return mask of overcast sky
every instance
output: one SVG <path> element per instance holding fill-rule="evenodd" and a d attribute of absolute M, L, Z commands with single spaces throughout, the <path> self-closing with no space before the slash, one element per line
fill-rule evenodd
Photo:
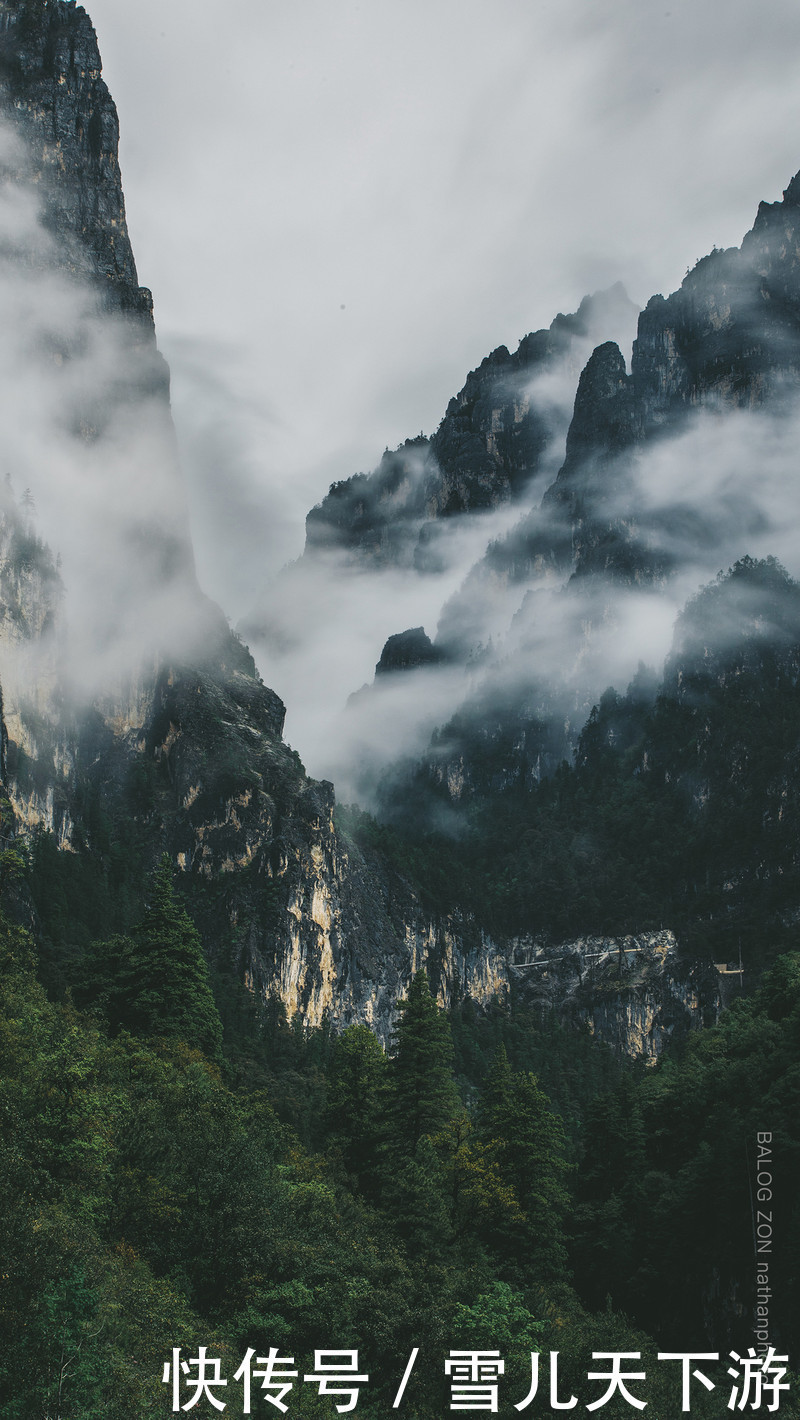
<path fill-rule="evenodd" d="M 676 288 L 688 267 L 713 246 L 739 244 L 761 198 L 776 200 L 800 164 L 800 9 L 795 0 L 367 0 L 227 0 L 225 7 L 198 0 L 90 0 L 108 81 L 120 112 L 123 179 L 140 280 L 153 289 L 160 344 L 172 366 L 174 408 L 190 486 L 201 579 L 234 620 L 247 611 L 271 572 L 302 549 L 304 514 L 333 480 L 373 466 L 385 446 L 436 427 L 449 398 L 486 353 L 576 307 L 585 292 L 621 279 L 637 302 Z"/>

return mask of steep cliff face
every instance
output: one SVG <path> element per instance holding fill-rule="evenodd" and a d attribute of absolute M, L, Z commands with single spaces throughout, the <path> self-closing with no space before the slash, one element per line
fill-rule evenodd
<path fill-rule="evenodd" d="M 95 283 L 110 307 L 137 313 L 153 338 L 151 293 L 139 285 L 127 228 L 118 157 L 119 126 L 116 108 L 101 74 L 101 61 L 94 29 L 85 10 L 73 0 L 4 0 L 0 7 L 0 102 L 4 121 L 15 129 L 23 143 L 12 169 L 16 182 L 35 186 L 42 199 L 43 224 L 55 239 L 48 251 L 49 259 Z"/>
<path fill-rule="evenodd" d="M 594 342 L 604 329 L 611 332 L 635 318 L 635 308 L 620 285 L 584 299 L 575 315 L 558 315 L 548 329 L 526 335 L 513 355 L 503 346 L 493 352 L 468 377 L 462 391 L 451 401 L 431 444 L 441 477 L 429 500 L 429 515 L 439 517 L 511 500 L 525 491 L 553 442 L 564 431 L 562 406 L 556 397 L 554 376 L 561 375 L 566 382 L 573 383 L 588 342 Z"/>
<path fill-rule="evenodd" d="M 182 883 L 210 956 L 245 980 L 257 995 L 280 998 L 288 1015 L 317 1026 L 325 1016 L 337 1027 L 364 1020 L 388 1040 L 395 1004 L 416 970 L 425 965 L 441 1003 L 450 1005 L 467 995 L 482 1003 L 507 993 L 509 976 L 500 949 L 467 918 L 431 918 L 410 885 L 375 854 L 365 855 L 334 825 L 334 786 L 307 779 L 297 756 L 282 742 L 283 707 L 278 698 L 258 681 L 245 648 L 230 640 L 203 666 L 164 668 L 140 698 L 137 715 L 124 722 L 98 719 L 82 743 L 78 774 L 105 815 L 113 821 L 124 812 L 140 829 L 152 856 L 166 850 L 182 874 Z"/>
<path fill-rule="evenodd" d="M 600 333 L 615 333 L 634 322 L 636 309 L 619 286 L 584 299 L 576 314 L 557 316 L 548 329 L 526 335 L 513 353 L 501 345 L 470 373 L 461 391 L 450 401 L 439 428 L 429 440 L 421 435 L 391 452 L 387 450 L 376 470 L 334 484 L 325 499 L 308 514 L 306 555 L 339 548 L 356 563 L 413 563 L 421 572 L 438 570 L 443 520 L 520 500 L 566 433 L 570 395 L 582 363 Z"/>
<path fill-rule="evenodd" d="M 714 1023 L 722 1005 L 718 973 L 710 963 L 681 959 L 673 932 L 661 931 L 615 938 L 592 936 L 547 947 L 524 941 L 515 942 L 511 971 L 527 1004 L 555 1012 L 572 1026 L 581 1026 L 622 1054 L 652 1066 L 667 1047 L 700 1028 Z"/>
<path fill-rule="evenodd" d="M 0 664 L 2 668 L 3 763 L 4 783 L 18 825 L 30 828 L 43 825 L 62 843 L 68 842 L 72 826 L 59 789 L 69 773 L 73 758 L 68 730 L 58 706 L 59 665 L 64 644 L 60 641 L 63 583 L 49 548 L 36 532 L 31 495 L 27 491 L 19 505 L 8 483 L 0 492 Z"/>
<path fill-rule="evenodd" d="M 1 279 L 19 282 L 47 337 L 53 272 L 66 309 L 84 324 L 23 353 L 46 419 L 53 389 L 62 405 L 50 445 L 79 492 L 85 466 L 94 479 L 83 496 L 105 487 L 110 505 L 121 504 L 118 587 L 102 586 L 110 602 L 107 633 L 131 645 L 87 695 L 73 649 L 82 632 L 51 555 L 35 531 L 28 494 L 19 505 L 8 489 L 0 520 L 0 670 L 4 695 L 5 786 L 12 810 L 4 829 L 37 844 L 45 833 L 75 870 L 111 894 L 139 890 L 163 850 L 175 863 L 210 957 L 308 1022 L 366 1020 L 386 1039 L 396 1002 L 419 967 L 426 964 L 443 1005 L 467 994 L 482 1002 L 507 992 L 507 968 L 496 946 L 467 919 L 431 919 L 408 884 L 375 855 L 366 856 L 339 834 L 333 822 L 333 786 L 309 781 L 297 757 L 282 741 L 284 705 L 259 679 L 251 657 L 195 584 L 170 420 L 166 368 L 155 348 L 150 294 L 140 287 L 127 233 L 117 154 L 117 114 L 102 78 L 95 34 L 83 8 L 65 0 L 5 0 L 0 6 L 0 119 L 13 134 L 4 180 L 32 197 L 27 248 L 4 251 Z M 102 568 L 109 561 L 108 522 L 92 525 L 88 507 L 82 555 Z M 156 512 L 134 506 L 144 456 L 157 471 Z M 138 615 L 155 585 L 163 595 L 136 638 L 122 617 Z M 149 424 L 145 450 L 131 437 L 131 421 Z M 84 356 L 99 332 L 103 361 Z"/>
<path fill-rule="evenodd" d="M 678 292 L 665 299 L 655 295 L 642 314 L 631 366 L 642 434 L 646 435 L 668 424 L 686 408 L 716 400 L 751 409 L 796 390 L 800 380 L 800 174 L 784 190 L 782 202 L 760 204 L 754 225 L 739 249 L 715 250 L 690 271 Z"/>

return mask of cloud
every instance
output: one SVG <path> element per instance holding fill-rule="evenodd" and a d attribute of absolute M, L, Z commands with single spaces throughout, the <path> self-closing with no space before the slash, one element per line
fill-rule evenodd
<path fill-rule="evenodd" d="M 289 734 L 311 749 L 311 768 L 335 779 L 343 797 L 356 796 L 370 804 L 381 772 L 397 759 L 424 752 L 432 729 L 466 706 L 478 709 L 487 722 L 513 704 L 522 715 L 561 719 L 577 731 L 608 684 L 624 690 L 642 662 L 659 671 L 671 648 L 676 620 L 689 597 L 740 558 L 777 556 L 793 576 L 800 576 L 800 494 L 796 452 L 800 438 L 800 405 L 796 402 L 760 411 L 712 408 L 696 411 L 679 434 L 653 441 L 636 454 L 623 500 L 604 504 L 605 514 L 625 519 L 640 539 L 668 565 L 670 574 L 652 584 L 624 586 L 592 577 L 571 579 L 550 567 L 510 563 L 505 555 L 480 559 L 448 601 L 448 578 L 415 579 L 409 571 L 356 571 L 333 560 L 296 565 L 285 588 L 298 621 L 287 626 L 286 648 L 263 668 L 294 707 Z M 342 710 L 345 689 L 368 677 L 385 634 L 422 622 L 431 632 L 437 601 L 445 606 L 440 621 L 445 646 L 457 627 L 464 647 L 472 643 L 478 653 L 467 661 L 388 677 Z M 548 508 L 524 519 L 526 546 L 535 528 L 543 547 L 559 532 Z M 463 543 L 466 559 L 487 534 L 487 522 L 468 521 L 472 544 Z M 754 600 L 751 615 L 761 615 Z"/>
<path fill-rule="evenodd" d="M 3 432 L 2 467 L 18 496 L 28 489 L 37 511 L 36 530 L 62 560 L 65 676 L 83 694 L 90 697 L 158 652 L 196 651 L 210 623 L 195 580 L 188 535 L 185 493 L 179 473 L 168 402 L 165 367 L 146 326 L 104 307 L 102 291 L 80 275 L 79 255 L 43 229 L 39 220 L 36 188 L 19 179 L 20 141 L 0 128 L 0 151 L 6 156 L 0 191 L 0 421 Z"/>
<path fill-rule="evenodd" d="M 501 341 L 509 346 L 599 285 L 621 278 L 638 298 L 672 287 L 701 252 L 742 239 L 760 196 L 775 197 L 798 165 L 795 54 L 800 16 L 792 0 L 780 0 L 756 17 L 748 0 L 666 0 L 664 9 L 624 0 L 599 8 L 585 0 L 531 6 L 524 0 L 361 5 L 273 7 L 233 0 L 224 17 L 184 0 L 144 0 L 135 10 L 98 0 L 91 7 L 120 114 L 128 216 L 140 273 L 154 291 L 161 342 L 174 367 L 178 429 L 204 581 L 234 616 L 266 582 L 275 597 L 274 619 L 298 645 L 296 659 L 265 652 L 263 674 L 289 701 L 289 735 L 317 773 L 342 759 L 330 715 L 369 676 L 386 635 L 422 622 L 429 633 L 482 547 L 509 527 L 506 518 L 454 526 L 443 580 L 396 577 L 377 582 L 329 566 L 302 593 L 296 580 L 273 581 L 280 566 L 302 547 L 302 517 L 334 480 L 374 466 L 382 448 L 435 424 L 466 371 Z M 126 328 L 101 320 L 88 292 L 40 271 L 3 289 L 7 322 L 26 339 L 0 335 L 15 487 L 34 487 L 43 530 L 62 551 L 77 665 L 90 680 L 156 631 L 193 622 L 190 575 L 144 577 L 148 548 L 183 544 L 184 508 L 164 406 L 156 396 L 125 404 L 118 381 L 138 383 L 148 356 L 131 353 Z M 568 659 L 556 612 L 511 626 L 516 592 L 489 616 L 493 637 L 533 636 L 528 663 Z M 623 635 L 607 638 L 615 678 L 630 647 L 659 644 L 647 597 L 629 602 Z M 27 195 L 15 194 L 0 214 L 5 241 L 38 240 Z M 70 424 L 72 410 L 98 397 L 104 409 L 103 430 L 88 440 Z M 568 408 L 567 383 L 548 392 L 556 411 Z M 418 714 L 409 702 L 400 713 L 404 735 Z M 462 683 L 443 679 L 449 705 Z"/>
<path fill-rule="evenodd" d="M 590 0 L 529 0 L 343 3 L 282 7 L 232 0 L 224 15 L 187 0 L 142 0 L 134 7 L 96 0 L 90 6 L 119 113 L 128 216 L 141 276 L 154 290 L 160 339 L 174 371 L 179 429 L 196 526 L 211 524 L 218 498 L 203 450 L 208 386 L 232 391 L 220 419 L 239 422 L 230 461 L 241 518 L 228 517 L 201 553 L 213 591 L 236 618 L 245 579 L 255 586 L 302 547 L 302 517 L 333 481 L 374 466 L 382 449 L 435 426 L 448 399 L 488 351 L 549 323 L 556 311 L 574 309 L 585 292 L 621 279 L 638 301 L 674 288 L 699 254 L 740 241 L 761 197 L 775 198 L 800 164 L 795 56 L 800 38 L 800 12 L 792 0 L 754 10 L 751 0 L 664 0 L 660 6 L 620 0 L 599 7 Z M 243 417 L 238 396 L 243 381 L 247 402 L 262 401 L 268 417 Z M 275 529 L 257 547 L 253 526 Z M 219 478 L 229 477 L 223 448 L 219 449 Z"/>

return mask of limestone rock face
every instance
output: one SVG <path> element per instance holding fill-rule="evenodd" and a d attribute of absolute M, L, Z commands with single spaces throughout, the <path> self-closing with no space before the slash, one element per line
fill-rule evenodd
<path fill-rule="evenodd" d="M 692 1031 L 714 1022 L 722 1005 L 718 976 L 711 963 L 681 959 L 674 934 L 669 930 L 614 938 L 587 937 L 545 948 L 530 941 L 515 942 L 510 970 L 528 1003 L 556 1013 L 565 1021 L 584 1028 L 622 1054 L 652 1066 L 666 1047 Z"/>
<path fill-rule="evenodd" d="M 115 422 L 122 408 L 128 423 L 152 418 L 146 452 L 162 475 L 156 524 L 137 513 L 126 554 L 138 574 L 122 586 L 122 608 L 134 607 L 160 578 L 166 589 L 155 634 L 86 697 L 71 661 L 76 628 L 65 631 L 62 582 L 51 553 L 34 530 L 33 513 L 8 490 L 0 511 L 0 676 L 3 685 L 3 783 L 13 814 L 4 829 L 24 837 L 44 829 L 64 853 L 87 853 L 107 865 L 114 840 L 139 843 L 145 872 L 166 850 L 182 874 L 186 895 L 210 958 L 236 969 L 255 993 L 281 998 L 288 1014 L 317 1025 L 326 1015 L 337 1026 L 364 1019 L 386 1040 L 397 999 L 424 964 L 443 1005 L 469 995 L 481 1003 L 507 993 L 507 969 L 498 948 L 468 920 L 430 918 L 409 886 L 375 854 L 367 858 L 336 830 L 333 785 L 314 783 L 282 738 L 284 706 L 258 677 L 251 656 L 195 583 L 187 528 L 173 498 L 174 521 L 167 520 L 164 507 L 179 480 L 168 403 L 168 374 L 156 349 L 149 292 L 140 287 L 127 232 L 117 153 L 117 114 L 101 75 L 96 37 L 85 10 L 69 0 L 0 0 L 0 119 L 7 137 L 3 178 L 35 197 L 34 241 L 24 250 L 3 252 L 3 260 L 23 263 L 28 280 L 57 278 L 91 328 L 114 332 L 107 347 L 119 370 L 89 364 L 82 394 L 92 418 L 72 412 L 62 436 L 77 471 L 91 457 L 99 474 L 124 480 L 110 501 L 127 496 L 139 470 L 119 458 Z M 52 388 L 52 374 L 81 359 L 84 335 L 72 330 L 52 355 L 47 341 L 43 389 Z M 97 552 L 87 530 L 85 556 Z"/>
<path fill-rule="evenodd" d="M 68 268 L 78 265 L 80 273 L 98 284 L 110 306 L 140 314 L 153 337 L 151 292 L 139 286 L 134 258 L 128 234 L 118 158 L 119 125 L 116 108 L 101 74 L 101 61 L 94 29 L 84 8 L 69 0 L 5 0 L 0 5 L 0 103 L 4 122 L 11 124 L 23 141 L 23 154 L 17 165 L 17 180 L 35 184 L 43 199 L 43 222 L 56 239 L 52 252 L 59 263 Z"/>

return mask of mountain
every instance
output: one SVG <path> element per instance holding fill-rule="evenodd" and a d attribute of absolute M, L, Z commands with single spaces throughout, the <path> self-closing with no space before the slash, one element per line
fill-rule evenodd
<path fill-rule="evenodd" d="M 329 686 L 325 709 L 304 711 L 302 732 L 320 772 L 336 782 L 344 796 L 377 808 L 382 778 L 408 757 L 439 763 L 447 743 L 447 780 L 456 787 L 473 773 L 477 740 L 508 741 L 508 760 L 497 782 L 535 781 L 573 754 L 583 724 L 608 683 L 627 685 L 642 660 L 656 671 L 669 650 L 672 627 L 684 601 L 719 572 L 747 556 L 777 556 L 792 567 L 792 530 L 797 523 L 787 474 L 797 430 L 797 180 L 777 203 L 762 203 L 741 248 L 715 252 L 698 262 L 672 296 L 654 296 L 640 315 L 629 361 L 626 336 L 610 329 L 631 319 L 630 303 L 619 288 L 584 301 L 580 311 L 523 340 L 513 356 L 502 346 L 470 373 L 433 436 L 418 435 L 385 456 L 375 471 L 338 482 L 308 517 L 306 552 L 274 579 L 266 595 L 242 625 L 259 663 L 293 706 L 295 689 L 320 674 Z M 370 693 L 359 689 L 419 626 L 436 654 L 407 660 L 405 677 L 381 675 Z"/>
<path fill-rule="evenodd" d="M 335 483 L 306 519 L 306 556 L 338 549 L 354 559 L 382 564 L 409 561 L 420 571 L 436 571 L 448 519 L 519 501 L 546 467 L 567 428 L 562 386 L 573 380 L 600 331 L 617 332 L 633 325 L 636 308 L 619 285 L 584 299 L 576 313 L 556 316 L 549 328 L 526 335 L 512 355 L 505 346 L 498 347 L 469 375 L 462 389 L 450 401 L 438 429 L 429 439 L 420 434 L 392 452 L 386 450 L 376 470 Z"/>
<path fill-rule="evenodd" d="M 665 634 L 686 597 L 723 566 L 792 546 L 787 532 L 796 517 L 789 474 L 797 417 L 800 275 L 796 252 L 800 183 L 795 177 L 778 203 L 762 203 L 741 248 L 715 252 L 698 263 L 671 297 L 654 296 L 640 315 L 629 374 L 619 346 L 607 340 L 595 348 L 579 376 L 562 466 L 537 503 L 508 533 L 492 542 L 442 608 L 433 647 L 448 666 L 463 664 L 468 677 L 427 749 L 417 749 L 423 777 L 449 787 L 447 809 L 437 792 L 437 822 L 465 796 L 536 784 L 572 756 L 588 714 L 609 681 L 629 681 L 640 659 L 657 664 L 669 648 Z M 404 772 L 385 765 L 384 809 L 403 816 Z"/>
<path fill-rule="evenodd" d="M 20 319 L 3 337 L 14 359 L 19 398 L 7 391 L 5 418 L 14 478 L 32 484 L 21 500 L 8 488 L 0 527 L 0 571 L 7 834 L 31 846 L 33 909 L 52 988 L 63 990 L 88 939 L 130 929 L 150 873 L 165 850 L 176 868 L 209 957 L 219 969 L 306 1022 L 367 1020 L 386 1038 L 396 999 L 425 962 L 445 1003 L 468 991 L 479 1001 L 507 991 L 507 971 L 495 945 L 462 915 L 431 919 L 411 885 L 373 854 L 360 852 L 335 826 L 333 785 L 312 781 L 282 737 L 284 706 L 257 674 L 252 657 L 197 585 L 169 406 L 168 372 L 155 344 L 151 294 L 139 285 L 128 236 L 119 170 L 117 114 L 103 79 L 95 32 L 83 8 L 65 0 L 5 1 L 0 8 L 5 204 L 25 198 L 25 224 L 18 241 L 2 251 L 2 288 L 18 302 Z M 60 569 L 37 526 L 39 518 L 65 542 Z M 43 414 L 32 422 L 26 415 L 34 398 Z"/>
<path fill-rule="evenodd" d="M 548 328 L 526 335 L 513 353 L 501 345 L 469 373 L 461 390 L 450 400 L 437 430 L 429 437 L 420 433 L 393 450 L 386 450 L 374 470 L 337 481 L 307 517 L 304 554 L 277 573 L 238 627 L 262 664 L 284 680 L 289 694 L 295 681 L 307 681 L 312 664 L 332 681 L 342 706 L 375 664 L 382 642 L 402 628 L 390 618 L 404 605 L 414 606 L 413 616 L 434 616 L 488 543 L 550 485 L 561 464 L 576 380 L 598 339 L 614 338 L 630 344 L 638 311 L 620 285 L 584 298 L 575 314 L 557 315 Z M 340 656 L 326 655 L 325 645 L 339 645 L 344 617 L 364 628 L 376 623 L 374 653 L 346 647 Z M 360 791 L 346 758 L 333 761 L 326 772 L 347 785 L 347 793 Z M 375 726 L 362 737 L 381 739 Z"/>
<path fill-rule="evenodd" d="M 760 204 L 754 225 L 739 249 L 715 251 L 699 261 L 671 297 L 653 296 L 639 317 L 629 374 L 619 346 L 609 341 L 597 347 L 580 375 L 562 466 L 538 508 L 486 553 L 486 575 L 522 582 L 548 565 L 576 577 L 607 576 L 626 584 L 660 580 L 672 570 L 668 521 L 641 504 L 632 465 L 661 440 L 675 439 L 701 412 L 786 411 L 800 384 L 800 272 L 796 253 L 800 206 L 800 173 L 784 192 L 782 202 Z M 711 529 L 682 527 L 682 533 L 708 538 Z"/>
<path fill-rule="evenodd" d="M 88 940 L 131 930 L 148 876 L 166 850 L 214 967 L 305 1023 L 367 1021 L 387 1040 L 395 1002 L 423 962 L 443 1004 L 505 996 L 520 940 L 662 929 L 686 920 L 674 893 L 640 891 L 615 915 L 593 887 L 570 913 L 551 914 L 546 898 L 505 891 L 517 850 L 500 824 L 512 803 L 535 825 L 557 765 L 591 742 L 593 678 L 559 680 L 531 651 L 529 607 L 541 622 L 543 605 L 529 585 L 505 641 L 472 657 L 473 690 L 421 759 L 392 769 L 381 791 L 384 812 L 410 837 L 452 831 L 426 865 L 357 815 L 335 819 L 333 785 L 310 779 L 282 736 L 285 707 L 259 676 L 250 653 L 197 587 L 170 418 L 166 369 L 155 345 L 151 298 L 139 284 L 127 234 L 118 165 L 116 112 L 103 82 L 94 30 L 80 6 L 51 1 L 3 6 L 3 109 L 7 134 L 6 193 L 26 193 L 25 241 L 4 252 L 3 279 L 36 321 L 37 341 L 18 363 L 25 389 L 55 400 L 56 415 L 39 444 L 9 411 L 9 429 L 37 495 L 6 492 L 2 524 L 3 694 L 8 833 L 30 844 L 32 910 L 51 989 L 64 989 Z M 674 298 L 652 302 L 641 316 L 631 376 L 616 345 L 605 340 L 588 357 L 580 377 L 563 460 L 537 511 L 486 554 L 497 575 L 507 549 L 550 582 L 544 616 L 557 610 L 559 653 L 587 663 L 587 610 L 579 588 L 601 576 L 594 621 L 608 621 L 608 588 L 666 577 L 643 547 L 638 510 L 611 521 L 608 503 L 628 496 L 632 450 L 667 440 L 699 406 L 785 406 L 794 376 L 792 265 L 779 241 L 795 211 L 793 187 L 780 205 L 764 209 L 740 253 L 718 254 L 697 267 Z M 432 525 L 480 517 L 488 504 L 530 497 L 554 453 L 563 392 L 597 330 L 631 319 L 630 302 L 618 287 L 524 340 L 513 357 L 502 347 L 471 374 L 431 441 L 412 440 L 364 483 L 349 483 L 311 517 L 308 564 L 342 533 L 338 550 L 372 558 L 379 505 L 384 550 L 413 535 L 417 577 Z M 414 676 L 450 675 L 473 643 L 416 628 L 389 641 L 376 669 L 383 694 Z M 60 567 L 36 525 L 66 491 L 39 472 L 55 456 L 70 503 L 80 505 L 78 539 L 67 537 Z M 656 694 L 644 678 L 628 694 L 650 711 Z M 446 892 L 430 880 L 440 858 L 454 866 Z M 495 886 L 471 863 L 477 839 Z M 367 522 L 355 510 L 366 487 Z"/>
<path fill-rule="evenodd" d="M 168 1415 L 205 1397 L 235 1415 L 251 1412 L 250 1384 L 281 1350 L 301 1413 L 319 1413 L 311 1357 L 352 1354 L 367 1413 L 389 1413 L 406 1356 L 407 1414 L 436 1420 L 455 1399 L 442 1363 L 450 1346 L 501 1348 L 499 1415 L 515 1414 L 539 1374 L 531 1358 L 550 1348 L 562 1406 L 604 1403 L 589 1357 L 638 1356 L 635 1392 L 661 1416 L 680 1414 L 689 1380 L 661 1352 L 702 1347 L 704 1388 L 691 1396 L 706 1418 L 726 1416 L 753 1379 L 752 1340 L 796 1363 L 800 1016 L 800 583 L 764 545 L 794 552 L 795 392 L 793 194 L 762 213 L 740 254 L 718 254 L 673 297 L 644 311 L 631 375 L 606 329 L 592 352 L 582 313 L 483 363 L 431 441 L 415 441 L 326 503 L 305 555 L 282 584 L 312 591 L 300 608 L 335 661 L 360 629 L 338 601 L 343 579 L 410 627 L 368 651 L 376 682 L 351 698 L 350 717 L 371 716 L 382 741 L 381 817 L 335 804 L 333 783 L 311 778 L 284 739 L 284 704 L 196 580 L 170 412 L 167 375 L 126 235 L 114 115 L 89 18 L 70 0 L 0 0 L 0 419 L 8 477 L 0 485 L 0 1408 L 4 1418 Z M 410 596 L 453 597 L 434 641 Z M 311 690 L 333 735 L 333 680 L 315 663 Z M 404 722 L 418 713 L 439 729 L 403 757 Z M 768 1391 L 795 1415 L 778 1359 Z M 745 539 L 754 545 L 709 576 L 707 563 Z M 754 1189 L 767 1245 L 752 1264 Z"/>

